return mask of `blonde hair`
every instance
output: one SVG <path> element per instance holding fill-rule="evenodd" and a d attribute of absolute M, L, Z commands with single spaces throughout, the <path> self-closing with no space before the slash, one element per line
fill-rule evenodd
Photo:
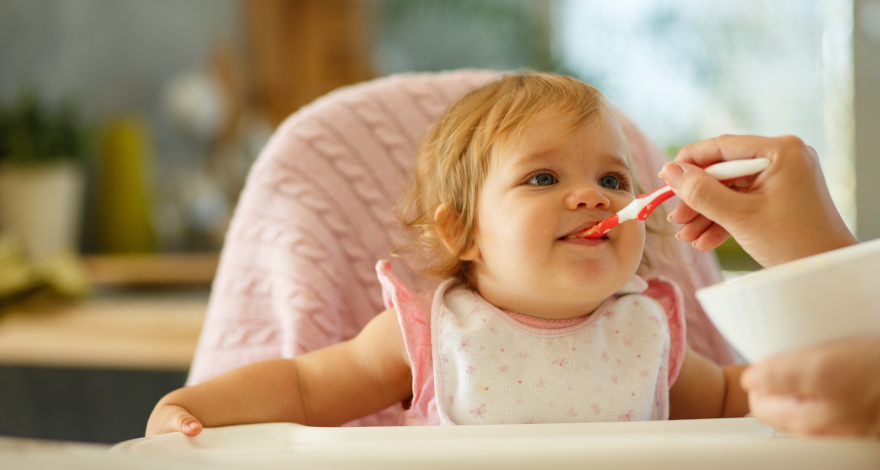
<path fill-rule="evenodd" d="M 525 73 L 505 76 L 499 80 L 472 91 L 451 106 L 429 130 L 417 151 L 414 180 L 399 209 L 400 220 L 405 227 L 415 230 L 419 238 L 409 246 L 419 248 L 415 254 L 419 259 L 416 264 L 427 274 L 444 278 L 454 277 L 472 287 L 471 262 L 459 259 L 471 240 L 477 225 L 476 216 L 480 191 L 488 171 L 493 151 L 515 142 L 524 130 L 537 119 L 551 114 L 566 117 L 559 122 L 563 133 L 570 133 L 582 127 L 604 111 L 623 136 L 622 130 L 605 98 L 599 90 L 571 77 L 540 73 Z M 442 204 L 449 204 L 453 219 L 445 221 L 454 228 L 446 233 L 456 237 L 447 240 L 451 248 L 446 247 L 440 232 L 440 221 L 435 221 L 435 212 Z M 633 174 L 634 190 L 642 191 Z M 625 158 L 632 168 L 628 147 Z"/>

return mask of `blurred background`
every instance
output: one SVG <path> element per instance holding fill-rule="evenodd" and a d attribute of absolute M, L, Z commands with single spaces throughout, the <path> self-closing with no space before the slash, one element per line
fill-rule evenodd
<path fill-rule="evenodd" d="M 110 442 L 141 436 L 150 408 L 165 392 L 182 385 L 194 349 L 224 234 L 250 166 L 276 127 L 295 110 L 335 88 L 394 73 L 445 70 L 469 67 L 505 70 L 525 68 L 573 75 L 600 88 L 671 157 L 685 144 L 724 133 L 799 136 L 818 151 L 833 198 L 846 221 L 862 240 L 880 237 L 880 190 L 875 183 L 880 173 L 880 0 L 744 0 L 726 3 L 685 0 L 155 0 L 0 0 L 0 435 Z M 733 273 L 758 267 L 734 243 L 727 243 L 716 251 L 724 268 Z"/>

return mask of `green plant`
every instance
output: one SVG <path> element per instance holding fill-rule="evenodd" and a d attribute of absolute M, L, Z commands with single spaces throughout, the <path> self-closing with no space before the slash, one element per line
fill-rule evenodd
<path fill-rule="evenodd" d="M 84 157 L 86 144 L 85 132 L 75 108 L 71 102 L 62 103 L 54 109 L 50 109 L 41 103 L 38 94 L 32 89 L 21 94 L 15 102 L 8 106 L 0 105 L 0 163 L 5 162 L 27 165 L 46 163 L 63 160 L 78 161 Z"/>

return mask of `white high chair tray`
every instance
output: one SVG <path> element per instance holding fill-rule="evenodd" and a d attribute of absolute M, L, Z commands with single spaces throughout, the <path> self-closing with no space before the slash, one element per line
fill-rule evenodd
<path fill-rule="evenodd" d="M 318 428 L 286 423 L 259 424 L 206 429 L 198 437 L 188 438 L 179 433 L 137 439 L 117 444 L 112 451 L 225 467 L 277 468 L 484 468 L 488 466 L 510 468 L 643 468 L 679 470 L 713 468 L 747 469 L 880 468 L 880 441 L 864 439 L 800 439 L 779 433 L 751 418 L 731 419 L 570 424 L 419 427 Z"/>

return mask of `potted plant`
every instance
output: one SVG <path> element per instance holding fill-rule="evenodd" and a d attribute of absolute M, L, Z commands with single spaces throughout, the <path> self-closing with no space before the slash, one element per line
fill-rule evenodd
<path fill-rule="evenodd" d="M 24 92 L 14 103 L 0 106 L 0 231 L 21 238 L 33 259 L 41 259 L 63 250 L 76 248 L 82 215 L 85 176 L 81 164 L 85 154 L 85 134 L 75 110 L 70 103 L 51 109 L 42 104 L 36 91 Z"/>

